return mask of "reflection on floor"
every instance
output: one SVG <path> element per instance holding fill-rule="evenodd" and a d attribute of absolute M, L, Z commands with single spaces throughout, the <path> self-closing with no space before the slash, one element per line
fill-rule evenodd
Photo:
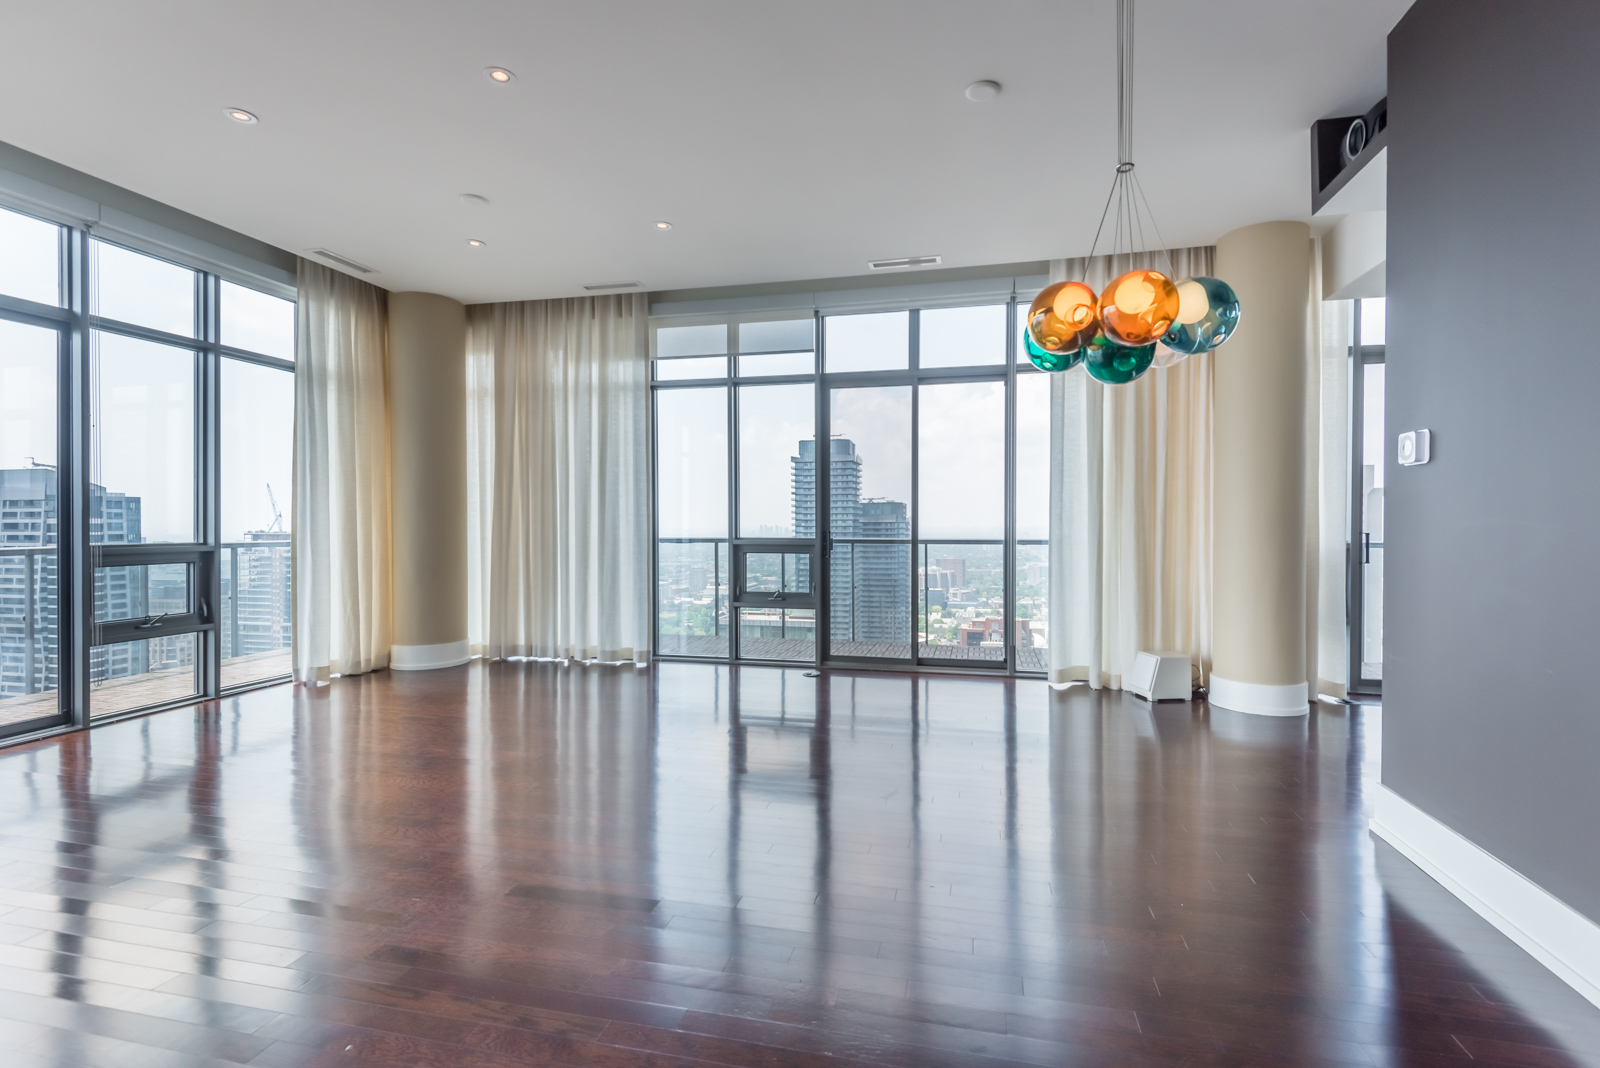
<path fill-rule="evenodd" d="M 55 1065 L 510 1065 L 998 1068 L 1019 1065 L 1569 1065 L 1600 1056 L 1600 1014 L 1365 830 L 1366 788 L 1376 770 L 1378 710 L 1322 706 L 1307 719 L 1263 719 L 1009 679 L 869 674 L 664 663 L 648 670 L 479 661 L 462 668 L 350 678 L 314 689 L 281 686 L 0 752 L 0 1038 L 9 1068 Z"/>

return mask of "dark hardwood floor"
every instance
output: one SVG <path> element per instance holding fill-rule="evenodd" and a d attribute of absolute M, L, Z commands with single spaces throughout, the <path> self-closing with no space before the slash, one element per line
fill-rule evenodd
<path fill-rule="evenodd" d="M 659 665 L 647 670 L 480 663 L 426 674 L 383 673 L 312 689 L 280 687 L 0 752 L 0 1047 L 5 1068 L 193 1066 L 684 1066 L 955 1068 L 1013 1065 L 1569 1065 L 1600 1061 L 1600 1014 L 1366 830 L 1365 791 L 1376 774 L 1380 711 L 1320 705 L 1308 719 L 1265 719 L 1020 681 Z"/>

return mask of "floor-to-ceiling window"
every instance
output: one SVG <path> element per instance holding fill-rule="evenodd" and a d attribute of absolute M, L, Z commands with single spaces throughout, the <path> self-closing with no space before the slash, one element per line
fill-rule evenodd
<path fill-rule="evenodd" d="M 885 666 L 917 665 L 1038 672 L 1047 666 L 1049 380 L 1018 354 L 1016 304 L 1004 300 L 960 306 L 914 307 L 854 314 L 724 316 L 709 320 L 661 318 L 652 329 L 656 494 L 657 653 L 664 656 Z"/>
<path fill-rule="evenodd" d="M 90 234 L 87 229 L 0 208 L 0 736 L 64 726 L 222 692 L 287 674 L 290 619 L 287 516 L 292 447 L 294 308 L 288 289 L 246 283 Z"/>

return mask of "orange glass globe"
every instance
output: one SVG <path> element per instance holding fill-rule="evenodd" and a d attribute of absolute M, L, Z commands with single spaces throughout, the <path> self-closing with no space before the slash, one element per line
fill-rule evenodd
<path fill-rule="evenodd" d="M 1028 313 L 1028 327 L 1035 344 L 1051 353 L 1068 353 L 1077 351 L 1094 336 L 1098 323 L 1098 303 L 1092 289 L 1080 282 L 1061 282 L 1048 287 L 1037 296 Z"/>
<path fill-rule="evenodd" d="M 1119 343 L 1131 346 L 1144 346 L 1160 340 L 1178 317 L 1180 306 L 1180 296 L 1172 281 L 1160 272 L 1149 270 L 1136 270 L 1118 277 L 1106 287 L 1100 298 L 1100 312 L 1105 333 Z"/>

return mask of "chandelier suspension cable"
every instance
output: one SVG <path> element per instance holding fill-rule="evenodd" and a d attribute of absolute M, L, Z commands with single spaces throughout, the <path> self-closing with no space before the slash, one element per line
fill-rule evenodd
<path fill-rule="evenodd" d="M 1175 277 L 1173 261 L 1137 175 L 1133 158 L 1133 104 L 1135 19 L 1134 0 L 1117 0 L 1117 62 L 1118 164 L 1112 185 L 1081 277 L 1086 280 L 1089 262 L 1095 255 L 1107 216 L 1111 214 L 1113 201 L 1116 205 L 1110 253 L 1112 274 L 1117 274 L 1116 259 L 1124 252 L 1123 237 L 1127 240 L 1128 268 L 1132 269 L 1135 255 L 1147 245 L 1141 214 L 1148 216 L 1162 255 L 1166 261 L 1169 277 Z"/>

